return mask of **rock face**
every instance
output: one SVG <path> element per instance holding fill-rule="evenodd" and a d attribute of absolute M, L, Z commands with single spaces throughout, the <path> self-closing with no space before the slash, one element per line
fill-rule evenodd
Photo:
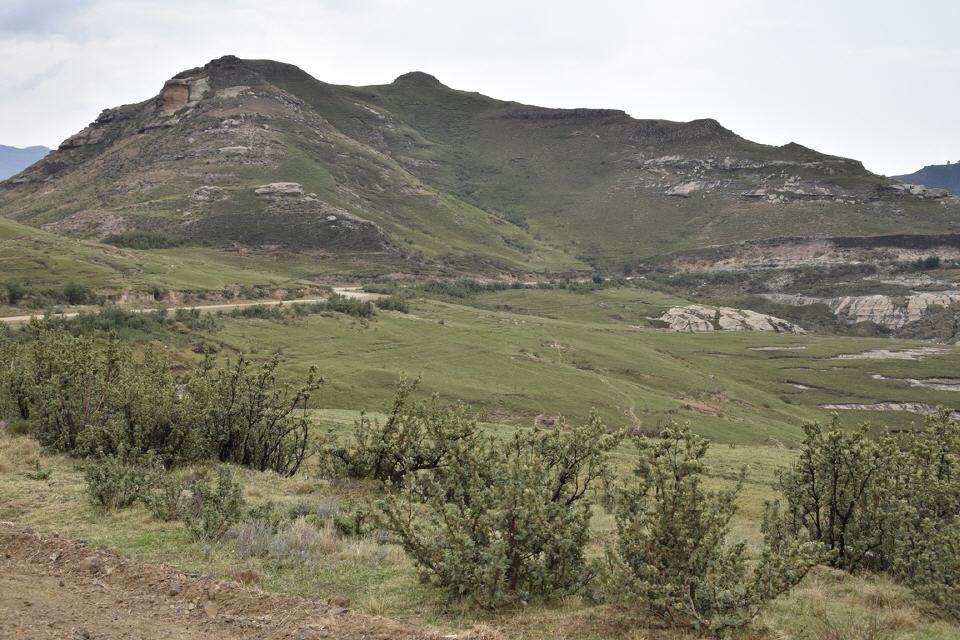
<path fill-rule="evenodd" d="M 805 334 L 802 328 L 786 320 L 757 312 L 726 307 L 708 307 L 700 305 L 691 305 L 683 307 L 672 307 L 658 319 L 668 324 L 671 330 L 682 332 L 707 332 L 716 330 L 735 331 L 764 331 L 795 334 Z"/>
<path fill-rule="evenodd" d="M 886 295 L 848 296 L 830 298 L 774 293 L 763 294 L 763 297 L 775 302 L 797 306 L 820 304 L 826 304 L 834 314 L 850 323 L 872 322 L 896 331 L 909 323 L 919 321 L 926 317 L 933 308 L 944 308 L 960 302 L 960 291 L 916 293 L 901 297 L 894 297 Z"/>
<path fill-rule="evenodd" d="M 304 193 L 303 187 L 299 183 L 293 182 L 277 182 L 263 185 L 255 189 L 255 194 L 259 196 L 268 197 L 303 197 Z"/>
<path fill-rule="evenodd" d="M 833 410 L 880 411 L 905 412 L 928 416 L 938 414 L 938 408 L 931 404 L 916 402 L 881 402 L 879 403 L 864 404 L 850 403 L 828 404 L 819 405 L 824 409 Z M 960 419 L 960 412 L 954 411 L 950 411 L 948 414 L 951 420 L 956 420 Z"/>

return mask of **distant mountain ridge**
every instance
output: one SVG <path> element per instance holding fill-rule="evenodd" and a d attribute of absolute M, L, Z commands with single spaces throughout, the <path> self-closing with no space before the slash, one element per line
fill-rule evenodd
<path fill-rule="evenodd" d="M 918 171 L 911 174 L 897 176 L 893 176 L 902 182 L 947 190 L 956 195 L 960 195 L 960 162 L 937 165 L 929 165 Z"/>
<path fill-rule="evenodd" d="M 624 268 L 639 259 L 699 247 L 784 236 L 822 237 L 960 232 L 960 201 L 940 191 L 914 187 L 866 171 L 859 161 L 822 154 L 794 142 L 780 147 L 752 143 L 710 119 L 682 122 L 634 119 L 618 109 L 546 109 L 453 89 L 424 72 L 410 72 L 385 85 L 359 87 L 325 84 L 291 64 L 226 56 L 173 76 L 152 99 L 103 111 L 97 119 L 27 171 L 0 184 L 0 215 L 46 230 L 130 247 L 207 246 L 222 250 L 308 255 L 317 260 L 383 263 L 385 272 L 561 272 Z"/>
<path fill-rule="evenodd" d="M 0 180 L 4 180 L 19 173 L 48 154 L 51 150 L 44 146 L 32 146 L 24 148 L 20 148 L 4 145 L 0 145 Z"/>

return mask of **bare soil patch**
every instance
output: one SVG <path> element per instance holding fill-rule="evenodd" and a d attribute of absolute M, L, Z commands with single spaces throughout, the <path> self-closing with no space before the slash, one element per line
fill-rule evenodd
<path fill-rule="evenodd" d="M 83 543 L 21 531 L 8 522 L 0 525 L 0 638 L 102 640 L 138 639 L 205 640 L 260 640 L 337 638 L 346 640 L 429 639 L 451 638 L 481 640 L 500 637 L 493 631 L 480 629 L 453 635 L 351 611 L 347 601 L 317 601 L 266 593 L 240 583 L 188 575 L 168 566 L 131 559 Z"/>

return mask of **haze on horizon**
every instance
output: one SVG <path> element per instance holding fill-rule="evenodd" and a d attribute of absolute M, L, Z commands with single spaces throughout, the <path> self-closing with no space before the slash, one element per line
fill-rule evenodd
<path fill-rule="evenodd" d="M 956 38 L 960 4 L 949 0 L 808 1 L 802 5 L 752 0 L 656 2 L 648 0 L 628 2 L 465 2 L 381 0 L 263 1 L 167 0 L 4 0 L 0 7 L 0 78 L 7 90 L 0 107 L 0 144 L 23 146 L 42 144 L 53 147 L 94 119 L 102 109 L 149 98 L 174 74 L 226 54 L 291 62 L 325 82 L 356 85 L 383 84 L 410 70 L 427 71 L 451 87 L 540 106 L 617 108 L 637 117 L 687 121 L 710 116 L 749 140 L 778 145 L 794 141 L 823 152 L 862 160 L 869 170 L 890 175 L 909 173 L 929 164 L 960 160 L 960 82 L 960 39 Z"/>

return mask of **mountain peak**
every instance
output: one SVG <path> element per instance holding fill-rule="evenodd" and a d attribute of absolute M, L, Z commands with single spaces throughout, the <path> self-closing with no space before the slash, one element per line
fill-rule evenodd
<path fill-rule="evenodd" d="M 411 71 L 397 77 L 393 82 L 393 84 L 413 84 L 429 86 L 443 86 L 441 82 L 433 75 L 420 71 Z"/>

